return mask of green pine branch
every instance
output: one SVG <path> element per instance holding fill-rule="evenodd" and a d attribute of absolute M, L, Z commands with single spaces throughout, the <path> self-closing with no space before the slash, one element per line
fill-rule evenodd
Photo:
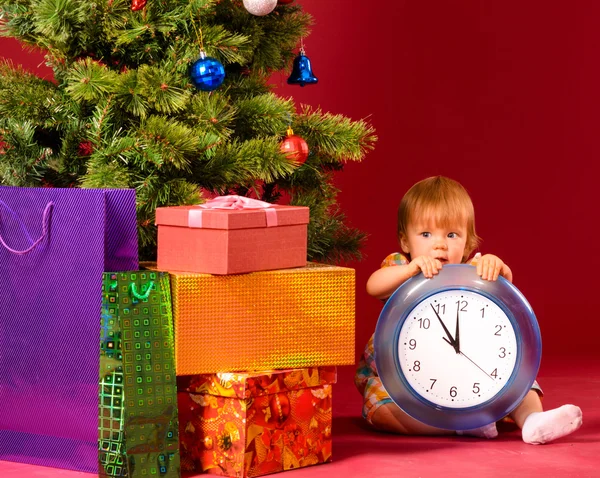
<path fill-rule="evenodd" d="M 302 113 L 297 119 L 296 129 L 304 137 L 310 140 L 317 154 L 338 161 L 361 161 L 368 151 L 372 150 L 377 139 L 374 128 L 364 120 L 354 121 L 347 117 L 323 112 L 319 109 L 313 110 L 310 106 L 303 105 Z"/>
<path fill-rule="evenodd" d="M 45 128 L 61 124 L 69 120 L 69 108 L 77 107 L 73 104 L 65 105 L 69 101 L 52 82 L 41 79 L 17 66 L 14 66 L 10 61 L 0 62 L 0 117 L 10 118 L 22 121 L 28 121 L 37 126 Z"/>
<path fill-rule="evenodd" d="M 0 120 L 0 136 L 2 143 L 0 155 L 0 182 L 7 185 L 16 186 L 39 186 L 43 178 L 48 165 L 48 161 L 52 154 L 52 150 L 39 145 L 35 139 L 36 129 L 30 121 L 17 121 L 10 119 Z"/>
<path fill-rule="evenodd" d="M 241 99 L 237 103 L 238 114 L 237 115 L 235 131 L 241 138 L 249 138 L 257 136 L 283 136 L 295 113 L 293 101 L 280 98 L 271 93 L 267 93 Z"/>
<path fill-rule="evenodd" d="M 308 256 L 315 261 L 332 263 L 353 260 L 360 260 L 362 256 L 360 250 L 366 238 L 366 234 L 356 229 L 350 227 L 345 223 L 346 219 L 335 201 L 338 191 L 329 183 L 323 182 L 323 188 L 321 192 L 314 191 L 294 194 L 291 198 L 291 204 L 310 207 L 310 221 L 308 229 Z"/>

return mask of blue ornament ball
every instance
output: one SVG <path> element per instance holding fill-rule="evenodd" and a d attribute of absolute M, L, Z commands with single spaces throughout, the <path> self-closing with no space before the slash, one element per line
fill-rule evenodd
<path fill-rule="evenodd" d="M 190 72 L 190 78 L 195 87 L 202 91 L 211 91 L 216 89 L 223 83 L 225 76 L 225 70 L 223 65 L 216 59 L 205 55 L 204 52 L 201 51 L 200 58 L 191 65 Z"/>

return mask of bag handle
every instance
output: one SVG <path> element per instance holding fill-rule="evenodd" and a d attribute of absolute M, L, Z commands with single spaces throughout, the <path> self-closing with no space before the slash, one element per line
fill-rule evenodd
<path fill-rule="evenodd" d="M 148 285 L 148 287 L 147 291 L 143 294 L 141 294 L 137 292 L 135 283 L 132 282 L 130 285 L 131 291 L 133 296 L 137 299 L 142 301 L 147 300 L 152 290 L 154 283 L 152 280 Z"/>
<path fill-rule="evenodd" d="M 17 214 L 8 207 L 4 202 L 0 200 L 0 206 L 3 206 L 18 222 L 21 228 L 25 234 L 28 240 L 32 243 L 30 247 L 24 250 L 16 250 L 7 245 L 2 236 L 0 234 L 0 243 L 9 251 L 18 255 L 24 255 L 32 251 L 46 236 L 48 232 L 48 226 L 52 209 L 53 209 L 54 203 L 49 201 L 44 210 L 42 220 L 42 235 L 34 242 L 28 232 L 24 223 L 18 218 Z"/>

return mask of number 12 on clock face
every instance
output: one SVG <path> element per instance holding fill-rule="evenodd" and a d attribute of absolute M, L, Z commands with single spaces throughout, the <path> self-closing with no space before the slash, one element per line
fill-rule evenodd
<path fill-rule="evenodd" d="M 464 289 L 455 289 L 435 293 L 418 302 L 408 314 L 401 328 L 398 338 L 398 360 L 403 376 L 414 393 L 436 406 L 458 409 L 478 406 L 492 399 L 508 384 L 515 369 L 520 351 L 514 326 L 506 313 L 494 301 L 482 294 Z"/>

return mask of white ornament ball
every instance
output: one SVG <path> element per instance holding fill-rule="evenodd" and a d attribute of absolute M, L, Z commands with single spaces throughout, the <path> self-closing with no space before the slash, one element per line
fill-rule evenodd
<path fill-rule="evenodd" d="M 272 12 L 277 5 L 277 0 L 243 0 L 243 3 L 248 12 L 254 15 L 259 16 L 263 16 L 268 14 Z"/>

